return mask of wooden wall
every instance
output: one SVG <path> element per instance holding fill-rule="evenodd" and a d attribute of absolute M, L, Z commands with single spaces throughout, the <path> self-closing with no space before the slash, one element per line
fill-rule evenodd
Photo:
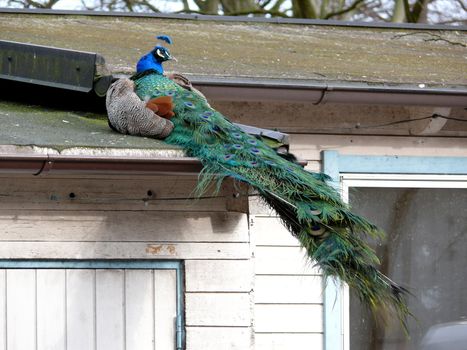
<path fill-rule="evenodd" d="M 321 150 L 335 150 L 343 154 L 367 155 L 432 156 L 467 156 L 467 136 L 467 127 L 467 123 L 447 121 L 440 131 L 431 134 L 423 131 L 429 130 L 429 120 L 425 120 L 384 126 L 400 120 L 430 116 L 435 108 L 396 106 L 324 104 L 316 106 L 311 104 L 292 104 L 257 102 L 216 102 L 216 106 L 235 121 L 288 132 L 291 140 L 290 149 L 298 158 L 308 161 L 307 170 L 322 171 Z M 319 273 L 305 258 L 296 241 L 279 222 L 274 213 L 253 198 L 250 202 L 250 229 L 254 250 L 255 272 L 254 298 L 255 302 L 255 349 L 261 350 L 314 349 L 323 349 L 323 282 Z M 466 112 L 460 109 L 453 109 L 450 114 L 467 119 Z"/>
<path fill-rule="evenodd" d="M 249 349 L 252 341 L 252 294 L 253 270 L 248 226 L 246 197 L 234 198 L 231 184 L 227 183 L 218 197 L 194 200 L 189 198 L 196 183 L 196 177 L 173 177 L 102 178 L 0 177 L 0 259 L 179 259 L 185 261 L 185 293 L 187 349 L 193 350 L 226 349 Z"/>
<path fill-rule="evenodd" d="M 254 245 L 255 277 L 254 285 L 255 315 L 255 350 L 281 350 L 306 348 L 319 350 L 323 348 L 323 304 L 322 281 L 320 273 L 306 258 L 304 252 L 299 246 L 298 242 L 283 226 L 271 211 L 256 200 L 251 200 L 251 207 L 250 228 Z"/>

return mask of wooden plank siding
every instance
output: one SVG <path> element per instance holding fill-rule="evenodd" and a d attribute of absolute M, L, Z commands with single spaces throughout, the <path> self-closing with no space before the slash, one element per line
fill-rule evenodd
<path fill-rule="evenodd" d="M 253 306 L 252 298 L 253 270 L 247 214 L 248 205 L 246 197 L 232 197 L 233 185 L 227 182 L 218 197 L 195 200 L 191 194 L 198 178 L 188 176 L 180 177 L 156 176 L 131 179 L 127 177 L 12 177 L 2 176 L 0 182 L 0 259 L 170 259 L 183 260 L 185 265 L 185 309 L 187 350 L 249 349 L 253 342 L 252 324 Z M 84 321 L 94 317 L 91 313 L 94 303 L 110 312 L 111 305 L 124 301 L 106 299 L 108 288 L 119 288 L 126 284 L 126 294 L 119 297 L 137 299 L 147 306 L 152 302 L 159 308 L 168 310 L 155 318 L 159 324 L 170 322 L 170 314 L 176 305 L 162 295 L 153 301 L 148 301 L 140 292 L 149 288 L 157 291 L 158 285 L 175 283 L 175 277 L 158 273 L 153 286 L 147 275 L 150 271 L 141 271 L 124 280 L 117 270 L 113 274 L 97 272 L 95 276 L 89 276 L 89 287 L 94 286 L 95 278 L 100 282 L 94 296 L 81 300 L 87 291 L 67 296 L 82 303 L 81 319 L 70 319 L 68 325 L 87 333 L 89 337 L 73 338 L 73 334 L 69 334 L 66 346 L 70 349 L 81 348 L 93 348 L 93 331 Z M 154 332 L 152 322 L 140 323 L 153 316 L 146 314 L 150 308 L 126 310 L 126 321 L 138 328 L 138 332 L 124 340 L 129 348 Z M 120 310 L 116 310 L 112 321 L 96 319 L 96 327 L 109 329 L 108 338 L 99 337 L 97 347 L 119 349 L 123 340 L 111 335 L 123 326 Z M 8 327 L 31 328 L 31 336 L 20 344 L 8 345 L 11 349 L 26 349 L 34 344 L 36 333 L 26 313 L 13 317 L 9 311 Z M 76 283 L 75 273 L 86 274 L 84 270 L 57 270 L 57 278 L 64 278 L 71 294 Z M 156 338 L 160 349 L 165 349 L 175 334 L 170 329 Z M 20 283 L 35 282 L 35 271 L 24 269 Z M 0 283 L 0 313 L 4 307 L 2 290 L 7 287 Z M 38 305 L 38 317 L 47 318 L 43 305 Z M 12 305 L 20 311 L 22 307 L 19 294 Z M 5 321 L 0 318 L 0 337 L 5 328 Z M 142 349 L 149 347 L 149 343 L 140 344 Z M 10 289 L 15 286 L 14 281 L 6 286 Z M 43 327 L 54 326 L 53 320 Z M 57 289 L 50 298 L 60 294 Z M 0 269 L 0 281 L 4 274 Z"/>
<path fill-rule="evenodd" d="M 115 349 L 154 350 L 155 346 L 159 349 L 173 349 L 175 345 L 175 337 L 176 299 L 175 270 L 130 269 L 18 269 L 1 269 L 0 290 L 4 291 L 0 298 L 6 312 L 2 314 L 3 334 L 1 340 L 4 349 L 41 350 L 60 350 L 81 349 L 100 350 Z M 8 323 L 5 327 L 5 316 Z"/>
<path fill-rule="evenodd" d="M 255 207 L 258 211 L 255 216 L 250 218 L 250 229 L 255 245 L 255 349 L 273 349 L 280 350 L 304 348 L 322 349 L 323 315 L 323 304 L 322 279 L 319 271 L 308 262 L 299 246 L 298 242 L 283 226 L 277 217 L 267 209 L 255 203 Z"/>

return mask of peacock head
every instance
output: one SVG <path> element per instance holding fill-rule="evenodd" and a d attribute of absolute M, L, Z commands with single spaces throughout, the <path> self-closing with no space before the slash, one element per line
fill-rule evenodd
<path fill-rule="evenodd" d="M 155 61 L 161 63 L 170 60 L 174 60 L 176 59 L 172 56 L 171 55 L 168 49 L 160 45 L 157 45 L 151 52 L 155 60 Z"/>
<path fill-rule="evenodd" d="M 176 60 L 170 53 L 168 49 L 164 46 L 157 44 L 152 51 L 140 58 L 137 64 L 137 72 L 139 73 L 151 69 L 155 70 L 162 74 L 163 74 L 164 70 L 162 64 L 164 62 L 170 60 Z M 168 36 L 164 35 L 159 35 L 161 36 L 157 36 L 157 39 L 167 42 L 168 44 L 172 44 L 172 40 Z"/>

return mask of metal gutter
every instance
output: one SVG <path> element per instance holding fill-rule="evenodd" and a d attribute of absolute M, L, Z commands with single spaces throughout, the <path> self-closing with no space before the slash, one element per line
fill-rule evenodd
<path fill-rule="evenodd" d="M 314 104 L 331 103 L 370 104 L 403 105 L 436 106 L 467 107 L 467 87 L 450 88 L 428 87 L 422 84 L 418 86 L 410 85 L 372 85 L 364 83 L 310 82 L 300 81 L 270 80 L 238 79 L 233 78 L 217 79 L 209 79 L 191 76 L 193 85 L 205 94 L 209 99 L 231 101 L 272 101 L 295 102 L 306 102 Z"/>
<path fill-rule="evenodd" d="M 33 9 L 20 9 L 0 8 L 0 13 L 28 14 L 63 15 L 125 17 L 148 18 L 209 21 L 228 22 L 240 22 L 263 23 L 326 26 L 348 27 L 371 28 L 395 29 L 432 30 L 463 31 L 467 31 L 467 26 L 432 25 L 428 24 L 408 23 L 365 22 L 345 21 L 331 20 L 309 19 L 273 17 L 275 18 L 236 16 L 209 15 L 193 14 L 157 13 L 114 12 L 116 11 L 91 11 L 69 10 Z"/>
<path fill-rule="evenodd" d="M 50 174 L 57 175 L 77 174 L 82 175 L 122 175 L 126 174 L 137 175 L 189 175 L 198 174 L 202 168 L 201 162 L 197 159 L 188 157 L 180 158 L 137 158 L 133 157 L 81 156 L 39 155 L 20 155 L 0 154 L 0 174 L 20 174 L 42 176 Z"/>
<path fill-rule="evenodd" d="M 202 169 L 202 164 L 199 159 L 190 157 L 168 158 L 163 157 L 155 158 L 144 158 L 117 156 L 72 156 L 50 155 L 28 155 L 0 154 L 0 174 L 15 174 L 39 176 L 56 175 L 198 175 Z M 308 161 L 299 160 L 297 163 L 304 167 Z"/>

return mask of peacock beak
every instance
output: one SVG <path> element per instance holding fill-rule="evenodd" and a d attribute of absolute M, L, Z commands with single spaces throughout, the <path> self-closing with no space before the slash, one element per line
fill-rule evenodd
<path fill-rule="evenodd" d="M 170 55 L 168 59 L 170 60 L 174 60 L 172 61 L 178 62 L 178 61 L 175 57 L 171 56 Z"/>

